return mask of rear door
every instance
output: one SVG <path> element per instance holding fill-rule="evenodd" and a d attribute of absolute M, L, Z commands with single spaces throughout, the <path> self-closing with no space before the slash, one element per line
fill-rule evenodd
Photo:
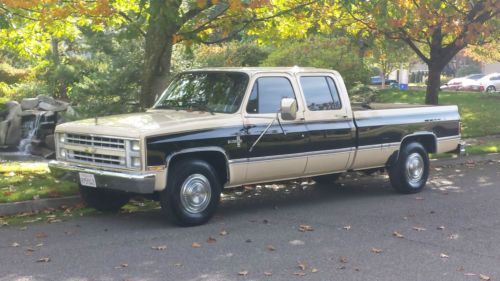
<path fill-rule="evenodd" d="M 345 88 L 342 82 L 335 75 L 328 73 L 301 73 L 297 78 L 299 82 L 305 106 L 305 110 L 304 115 L 307 129 L 309 133 L 309 141 L 307 150 L 309 151 L 305 174 L 310 175 L 317 175 L 345 171 L 355 149 L 355 128 L 352 118 L 349 100 L 345 92 Z"/>

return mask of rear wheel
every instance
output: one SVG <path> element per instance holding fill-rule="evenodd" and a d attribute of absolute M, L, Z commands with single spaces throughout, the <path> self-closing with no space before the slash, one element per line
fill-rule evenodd
<path fill-rule="evenodd" d="M 416 142 L 412 142 L 403 146 L 397 158 L 389 169 L 389 175 L 392 186 L 397 192 L 408 194 L 420 192 L 425 187 L 429 173 L 429 160 L 427 152 L 421 144 Z"/>
<path fill-rule="evenodd" d="M 495 92 L 496 90 L 497 89 L 493 86 L 488 86 L 486 90 L 486 92 Z"/>
<path fill-rule="evenodd" d="M 80 185 L 79 187 L 80 195 L 84 202 L 87 206 L 91 207 L 103 212 L 116 212 L 120 210 L 123 206 L 129 202 L 131 196 L 129 194 L 122 192 L 113 190 L 96 188 L 87 187 Z"/>
<path fill-rule="evenodd" d="M 205 161 L 194 159 L 186 159 L 173 164 L 174 166 L 169 172 L 167 187 L 160 193 L 160 203 L 163 211 L 173 222 L 183 226 L 192 226 L 204 224 L 214 215 L 219 203 L 222 186 L 213 167 Z"/>

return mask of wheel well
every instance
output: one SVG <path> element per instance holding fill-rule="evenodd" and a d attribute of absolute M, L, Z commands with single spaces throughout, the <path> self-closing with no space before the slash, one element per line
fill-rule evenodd
<path fill-rule="evenodd" d="M 422 135 L 418 135 L 410 136 L 404 138 L 401 144 L 401 147 L 411 142 L 417 142 L 421 144 L 425 148 L 428 153 L 436 153 L 437 151 L 437 140 L 434 134 L 422 134 Z"/>
<path fill-rule="evenodd" d="M 191 152 L 183 153 L 175 155 L 169 160 L 168 165 L 168 172 L 170 172 L 171 167 L 177 162 L 181 160 L 190 159 L 199 159 L 204 161 L 210 164 L 215 170 L 219 179 L 222 184 L 229 182 L 229 169 L 226 157 L 222 152 L 214 151 L 198 151 L 196 152 Z"/>

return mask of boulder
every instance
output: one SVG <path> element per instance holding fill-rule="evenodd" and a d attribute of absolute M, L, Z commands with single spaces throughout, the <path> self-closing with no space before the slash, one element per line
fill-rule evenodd
<path fill-rule="evenodd" d="M 21 105 L 15 101 L 11 101 L 6 103 L 6 105 L 9 110 L 6 116 L 5 120 L 0 122 L 0 145 L 9 146 L 14 146 L 20 143 L 22 130 L 21 129 Z"/>
<path fill-rule="evenodd" d="M 37 98 L 24 98 L 21 102 L 21 106 L 22 110 L 30 110 L 34 109 L 38 106 L 39 102 L 39 99 Z"/>
<path fill-rule="evenodd" d="M 55 150 L 55 143 L 54 134 L 49 134 L 51 135 L 46 135 L 44 141 L 46 147 L 52 150 Z"/>
<path fill-rule="evenodd" d="M 37 99 L 39 100 L 38 109 L 46 111 L 55 111 L 57 112 L 62 111 L 66 111 L 69 105 L 69 103 L 53 99 L 52 97 L 44 96 L 38 96 Z"/>

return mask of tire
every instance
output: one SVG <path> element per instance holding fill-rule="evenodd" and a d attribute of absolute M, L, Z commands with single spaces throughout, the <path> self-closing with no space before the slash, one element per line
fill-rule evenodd
<path fill-rule="evenodd" d="M 331 184 L 336 182 L 339 178 L 341 174 L 339 173 L 335 174 L 332 174 L 324 175 L 313 177 L 314 181 L 321 184 Z"/>
<path fill-rule="evenodd" d="M 389 173 L 390 181 L 394 189 L 399 192 L 405 194 L 411 194 L 420 192 L 425 187 L 429 174 L 429 159 L 427 151 L 420 143 L 412 142 L 403 146 L 398 157 L 389 168 Z"/>
<path fill-rule="evenodd" d="M 489 93 L 497 91 L 495 90 L 497 89 L 493 86 L 488 86 L 486 90 L 486 92 L 490 92 Z"/>
<path fill-rule="evenodd" d="M 214 214 L 219 204 L 222 186 L 216 172 L 212 166 L 205 161 L 194 159 L 187 159 L 174 163 L 173 169 L 169 171 L 167 186 L 160 194 L 160 203 L 162 210 L 171 221 L 181 226 L 192 226 L 201 225 L 207 222 Z M 188 195 L 193 193 L 193 189 L 195 194 L 190 196 Z"/>
<path fill-rule="evenodd" d="M 80 195 L 85 204 L 88 206 L 103 212 L 116 212 L 120 210 L 123 206 L 129 202 L 131 196 L 129 194 L 122 192 L 113 190 L 96 188 L 87 187 L 80 185 L 79 188 Z"/>

